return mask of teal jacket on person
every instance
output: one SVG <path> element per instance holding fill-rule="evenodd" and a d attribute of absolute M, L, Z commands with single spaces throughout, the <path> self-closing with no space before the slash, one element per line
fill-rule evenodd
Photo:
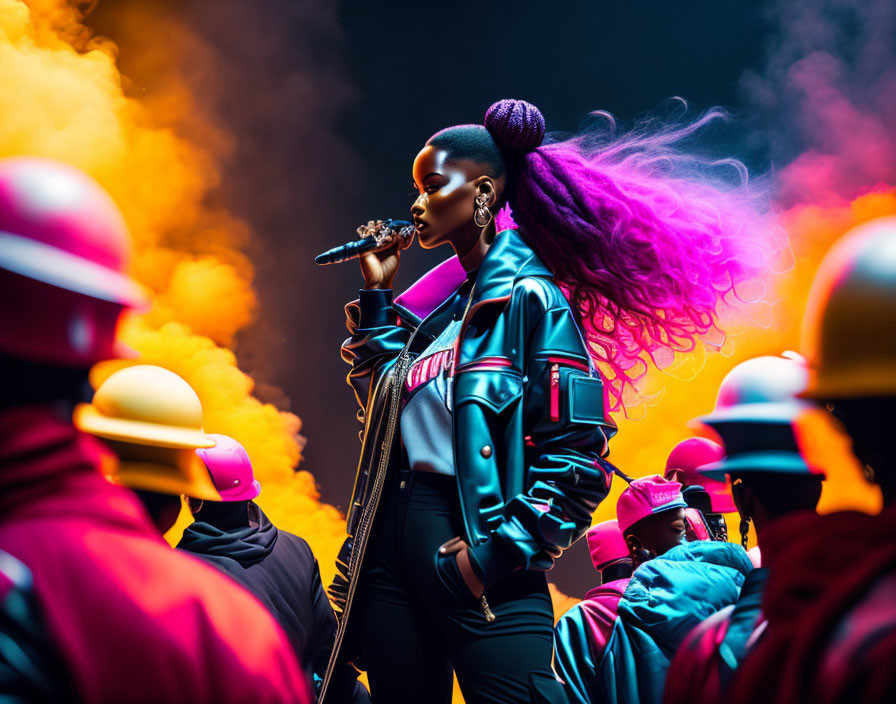
<path fill-rule="evenodd" d="M 613 468 L 604 460 L 615 425 L 605 412 L 603 382 L 592 364 L 575 314 L 549 271 L 514 229 L 499 232 L 479 269 L 450 370 L 453 445 L 463 536 L 469 545 L 472 564 L 486 588 L 517 570 L 544 570 L 590 526 L 592 513 L 608 491 Z M 455 256 L 434 269 L 394 301 L 388 290 L 362 290 L 359 299 L 346 307 L 349 338 L 342 346 L 342 357 L 352 366 L 347 379 L 355 391 L 365 425 L 360 462 L 348 518 L 348 538 L 337 561 L 337 578 L 330 590 L 338 609 L 350 608 L 353 578 L 360 572 L 370 526 L 376 511 L 382 475 L 399 460 L 400 439 L 393 422 L 403 376 L 410 362 L 442 331 L 428 328 L 424 319 L 464 283 L 467 275 Z"/>
<path fill-rule="evenodd" d="M 710 615 L 736 602 L 745 579 L 753 567 L 744 549 L 732 543 L 709 541 L 696 541 L 682 544 L 637 568 L 629 582 L 617 607 L 617 614 L 609 637 L 596 632 L 582 610 L 572 610 L 562 618 L 555 633 L 555 666 L 558 675 L 564 682 L 570 701 L 579 704 L 660 704 L 670 662 L 677 649 L 692 629 Z"/>

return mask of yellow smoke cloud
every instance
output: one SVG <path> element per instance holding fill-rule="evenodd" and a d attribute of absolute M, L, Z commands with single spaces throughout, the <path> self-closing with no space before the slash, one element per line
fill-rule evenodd
<path fill-rule="evenodd" d="M 111 41 L 93 36 L 81 13 L 63 0 L 0 1 L 0 156 L 28 154 L 50 157 L 73 164 L 95 177 L 111 194 L 125 215 L 134 243 L 133 273 L 152 293 L 152 307 L 144 314 L 127 320 L 120 333 L 125 342 L 141 353 L 140 361 L 167 367 L 187 380 L 203 400 L 205 431 L 230 435 L 245 445 L 264 489 L 258 501 L 274 523 L 307 539 L 323 565 L 332 565 L 345 528 L 338 510 L 321 502 L 311 474 L 293 471 L 301 457 L 300 420 L 253 397 L 254 380 L 241 371 L 230 349 L 235 334 L 253 321 L 258 304 L 252 287 L 253 267 L 241 249 L 251 238 L 249 225 L 209 199 L 219 182 L 216 151 L 226 149 L 227 137 L 215 124 L 200 124 L 205 139 L 202 145 L 183 136 L 202 120 L 189 91 L 173 69 L 165 73 L 165 86 L 148 97 L 131 97 L 116 64 L 117 49 Z M 146 46 L 144 61 L 172 63 L 162 46 Z M 97 366 L 91 378 L 96 385 L 123 363 Z M 175 541 L 188 519 L 184 517 L 168 539 Z"/>

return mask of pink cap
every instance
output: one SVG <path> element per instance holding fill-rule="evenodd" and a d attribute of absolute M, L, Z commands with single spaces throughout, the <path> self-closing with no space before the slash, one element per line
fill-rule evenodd
<path fill-rule="evenodd" d="M 592 526 L 586 533 L 590 553 L 595 569 L 600 571 L 610 563 L 630 557 L 628 547 L 616 520 L 608 520 Z"/>
<path fill-rule="evenodd" d="M 242 445 L 231 437 L 210 433 L 208 437 L 217 442 L 214 447 L 197 449 L 196 453 L 205 463 L 215 487 L 224 502 L 252 500 L 259 495 L 261 488 L 259 482 L 255 480 L 250 459 Z"/>
<path fill-rule="evenodd" d="M 624 490 L 617 503 L 617 517 L 620 530 L 624 533 L 630 527 L 644 518 L 660 512 L 677 508 L 687 508 L 681 492 L 682 485 L 678 482 L 667 480 L 659 476 L 655 475 L 641 478 L 635 480 Z"/>
<path fill-rule="evenodd" d="M 736 511 L 728 484 L 724 481 L 715 480 L 699 472 L 698 467 L 721 461 L 726 456 L 723 446 L 706 438 L 694 437 L 681 442 L 671 451 L 666 464 L 665 475 L 667 479 L 680 481 L 684 487 L 696 485 L 702 486 L 710 496 L 712 511 L 716 513 L 731 513 Z"/>

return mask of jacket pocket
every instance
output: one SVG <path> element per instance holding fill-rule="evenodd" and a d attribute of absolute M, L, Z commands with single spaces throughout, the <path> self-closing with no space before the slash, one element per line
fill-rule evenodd
<path fill-rule="evenodd" d="M 574 356 L 557 354 L 536 357 L 536 361 L 545 365 L 546 387 L 544 391 L 547 410 L 546 418 L 552 423 L 570 422 L 594 425 L 610 425 L 605 409 L 604 388 L 601 378 L 592 371 L 587 361 Z"/>
<path fill-rule="evenodd" d="M 455 554 L 444 554 L 437 551 L 434 558 L 434 570 L 439 581 L 449 596 L 464 605 L 469 605 L 477 602 L 476 598 L 469 590 L 460 573 Z"/>
<path fill-rule="evenodd" d="M 486 623 L 493 623 L 497 618 L 487 600 L 485 594 L 478 598 L 471 593 L 464 580 L 457 562 L 456 554 L 445 555 L 437 551 L 435 558 L 434 567 L 437 578 L 450 598 L 462 606 L 477 609 Z"/>
<path fill-rule="evenodd" d="M 485 369 L 478 367 L 459 368 L 454 379 L 456 408 L 467 403 L 475 403 L 489 408 L 498 415 L 522 399 L 522 374 L 508 366 L 495 366 Z"/>

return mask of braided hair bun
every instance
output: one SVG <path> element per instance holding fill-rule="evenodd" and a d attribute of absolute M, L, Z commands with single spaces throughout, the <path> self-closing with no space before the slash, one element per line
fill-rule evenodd
<path fill-rule="evenodd" d="M 506 152 L 526 153 L 541 145 L 545 134 L 545 120 L 538 108 L 529 102 L 513 99 L 504 99 L 493 104 L 486 113 L 484 125 L 500 149 Z"/>

